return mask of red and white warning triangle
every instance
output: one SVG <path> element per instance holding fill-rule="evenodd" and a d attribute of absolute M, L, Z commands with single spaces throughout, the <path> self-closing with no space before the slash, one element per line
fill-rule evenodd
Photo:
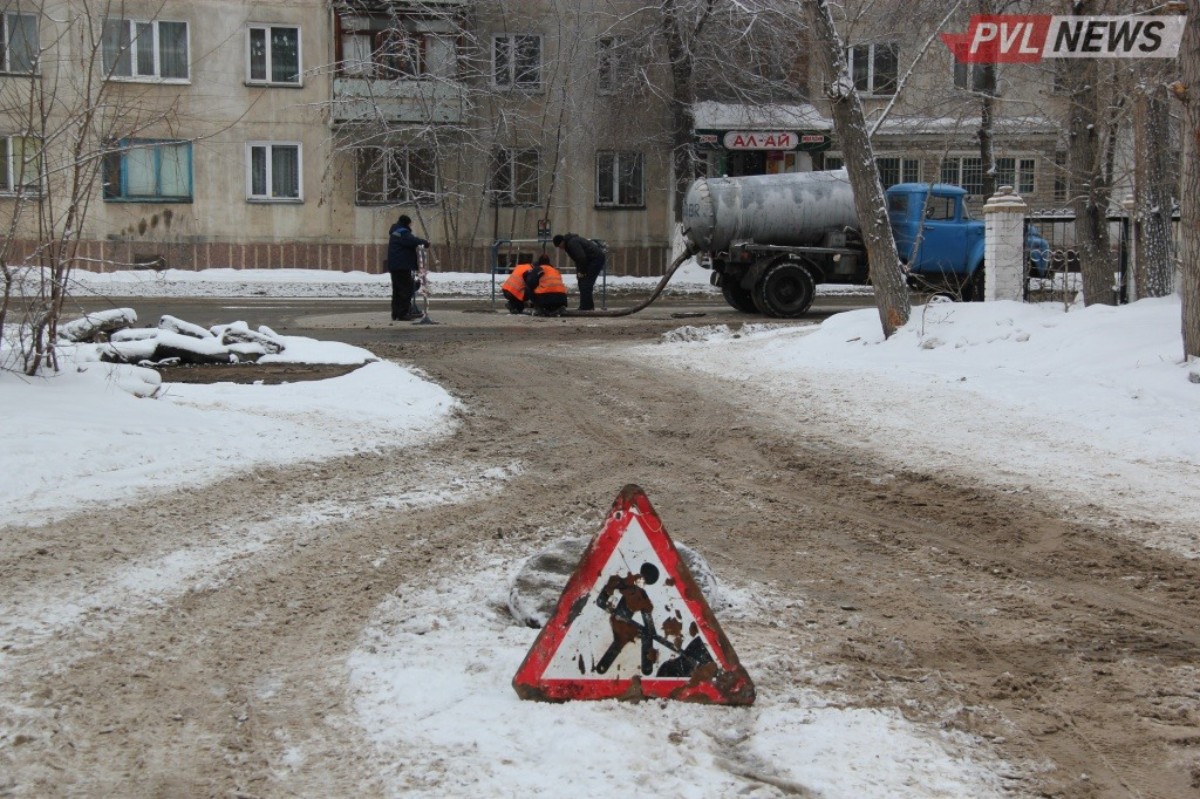
<path fill-rule="evenodd" d="M 750 705 L 755 699 L 754 687 L 644 492 L 637 485 L 628 485 L 619 493 L 600 533 L 590 543 L 551 616 L 512 681 L 521 698 L 551 701 L 616 698 L 633 700 L 652 697 L 724 704 Z"/>

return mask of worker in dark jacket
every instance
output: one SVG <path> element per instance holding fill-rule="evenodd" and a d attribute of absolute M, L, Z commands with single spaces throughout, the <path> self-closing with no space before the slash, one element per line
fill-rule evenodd
<path fill-rule="evenodd" d="M 593 289 L 595 282 L 605 267 L 605 254 L 599 245 L 590 239 L 571 233 L 553 236 L 553 244 L 567 254 L 575 266 L 580 296 L 579 310 L 584 311 L 594 310 Z"/>
<path fill-rule="evenodd" d="M 528 304 L 533 306 L 535 316 L 558 316 L 567 305 L 567 291 L 560 272 L 552 266 L 549 256 L 541 255 L 536 264 L 518 264 L 502 285 L 501 291 L 506 300 L 506 306 L 511 314 L 521 314 Z"/>
<path fill-rule="evenodd" d="M 412 219 L 406 215 L 401 215 L 390 229 L 387 256 L 387 268 L 391 276 L 392 288 L 391 315 L 393 321 L 409 319 L 412 308 L 412 299 L 415 289 L 414 275 L 419 266 L 417 247 L 429 247 L 429 242 L 413 234 L 411 229 Z"/>

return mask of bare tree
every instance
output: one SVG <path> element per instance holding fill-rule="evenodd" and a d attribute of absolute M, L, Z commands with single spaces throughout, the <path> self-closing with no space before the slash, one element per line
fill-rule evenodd
<path fill-rule="evenodd" d="M 1121 96 L 1112 91 L 1117 69 L 1111 64 L 1090 58 L 1068 59 L 1059 69 L 1060 80 L 1068 96 L 1065 126 L 1067 137 L 1067 167 L 1071 189 L 1071 204 L 1075 217 L 1075 236 L 1085 304 L 1115 304 L 1114 267 L 1107 220 L 1113 182 L 1113 163 L 1118 129 L 1125 116 Z M 1098 14 L 1108 10 L 1105 3 L 1092 0 L 1071 0 L 1068 11 L 1074 15 Z"/>
<path fill-rule="evenodd" d="M 854 194 L 856 211 L 867 251 L 871 277 L 884 334 L 889 337 L 908 321 L 911 311 L 910 302 L 887 213 L 887 208 L 876 165 L 860 98 L 848 71 L 841 38 L 836 30 L 827 0 L 804 0 L 816 50 L 826 79 L 826 94 L 831 104 L 835 128 L 842 145 L 846 166 Z"/>
<path fill-rule="evenodd" d="M 5 187 L 12 195 L 5 203 L 7 233 L 0 248 L 0 267 L 4 282 L 3 304 L 0 308 L 0 336 L 6 324 L 17 326 L 19 339 L 20 369 L 29 376 L 57 368 L 58 325 L 62 315 L 72 272 L 79 264 L 79 249 L 90 205 L 96 196 L 105 159 L 120 152 L 113 142 L 170 117 L 173 102 L 116 90 L 109 79 L 132 47 L 132 39 L 105 39 L 105 22 L 111 10 L 109 3 L 89 0 L 64 0 L 58 3 L 6 4 L 11 24 L 21 26 L 19 77 L 6 78 L 0 91 L 0 112 L 6 125 L 20 133 L 5 138 Z"/>
<path fill-rule="evenodd" d="M 1183 128 L 1183 152 L 1180 213 L 1181 219 L 1181 277 L 1179 289 L 1182 305 L 1182 335 L 1184 356 L 1189 359 L 1200 358 L 1200 15 L 1193 13 L 1187 16 L 1179 57 L 1181 80 L 1173 87 L 1176 96 L 1182 101 L 1184 109 Z"/>

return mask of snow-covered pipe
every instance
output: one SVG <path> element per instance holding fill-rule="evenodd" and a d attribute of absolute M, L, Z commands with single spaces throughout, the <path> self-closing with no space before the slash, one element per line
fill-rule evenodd
<path fill-rule="evenodd" d="M 827 232 L 841 232 L 847 227 L 857 227 L 853 196 L 846 172 L 842 170 L 699 179 L 691 186 L 685 199 L 683 214 L 684 235 L 697 251 L 717 252 L 726 250 L 733 241 L 751 241 L 761 244 L 796 246 L 821 246 Z"/>

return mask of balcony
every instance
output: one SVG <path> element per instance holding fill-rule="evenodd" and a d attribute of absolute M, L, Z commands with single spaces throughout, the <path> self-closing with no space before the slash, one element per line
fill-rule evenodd
<path fill-rule="evenodd" d="M 386 80 L 357 77 L 335 77 L 333 87 L 333 120 L 335 124 L 358 123 L 374 121 L 411 124 L 461 123 L 464 115 L 464 86 L 456 82 L 439 79 L 402 79 Z"/>

